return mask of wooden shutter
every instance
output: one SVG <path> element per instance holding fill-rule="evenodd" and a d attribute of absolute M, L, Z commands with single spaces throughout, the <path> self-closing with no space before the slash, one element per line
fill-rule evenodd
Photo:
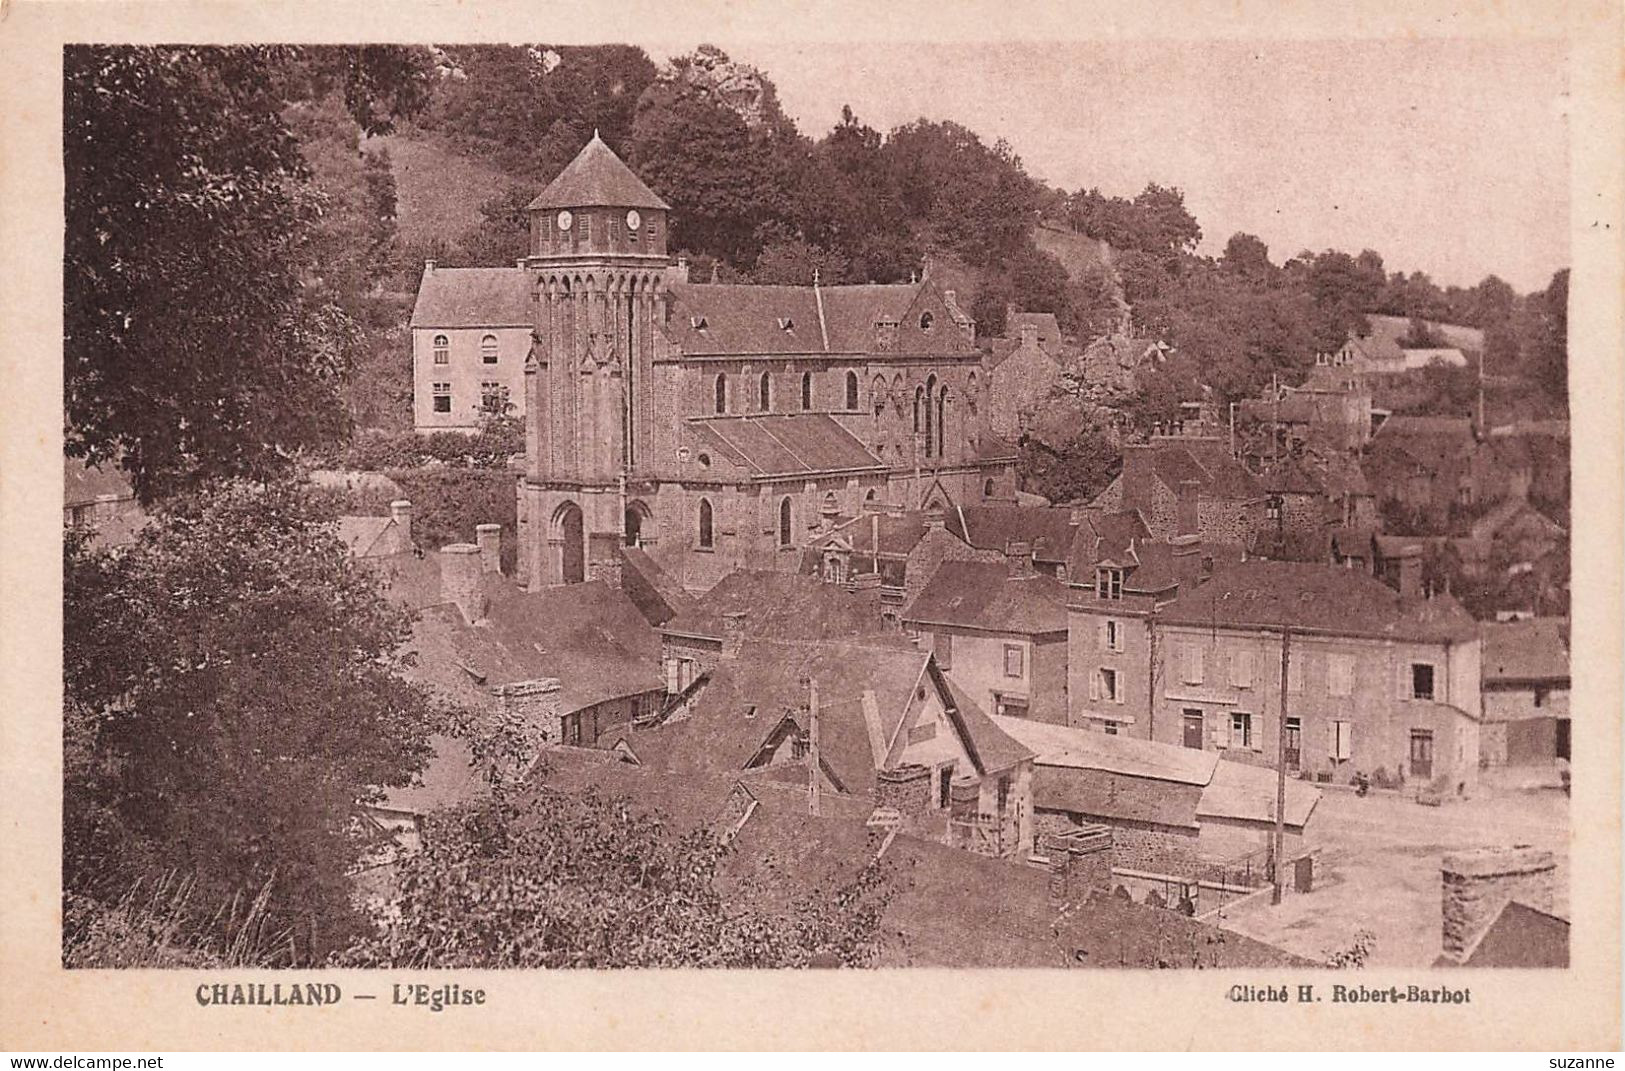
<path fill-rule="evenodd" d="M 1089 698 L 1092 700 L 1098 700 L 1100 696 L 1100 688 L 1099 667 L 1090 669 L 1089 676 Z"/>
<path fill-rule="evenodd" d="M 1231 683 L 1237 687 L 1251 687 L 1253 675 L 1252 654 L 1250 650 L 1233 650 L 1230 657 Z"/>

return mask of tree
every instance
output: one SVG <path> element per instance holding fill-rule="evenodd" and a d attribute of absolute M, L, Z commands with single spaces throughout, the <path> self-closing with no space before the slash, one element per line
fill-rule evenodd
<path fill-rule="evenodd" d="M 64 51 L 65 291 L 64 360 L 68 452 L 96 463 L 122 463 L 143 500 L 217 476 L 274 474 L 301 447 L 333 441 L 345 431 L 339 391 L 354 327 L 326 289 L 307 285 L 322 268 L 314 229 L 322 204 L 298 144 L 281 117 L 290 92 L 329 75 L 342 79 L 358 110 L 374 125 L 382 82 L 391 65 L 322 49 L 71 46 Z M 411 102 L 413 93 L 404 87 L 384 99 Z"/>
<path fill-rule="evenodd" d="M 1228 241 L 1220 260 L 1221 269 L 1250 284 L 1261 285 L 1268 282 L 1274 269 L 1269 259 L 1268 246 L 1256 236 L 1238 231 Z"/>
<path fill-rule="evenodd" d="M 838 252 L 825 249 L 798 238 L 776 240 L 764 246 L 757 258 L 755 267 L 750 276 L 752 281 L 759 284 L 810 285 L 816 278 L 826 285 L 845 281 L 848 268 L 847 259 Z"/>
<path fill-rule="evenodd" d="M 1091 500 L 1107 487 L 1120 469 L 1119 451 L 1099 428 L 1086 425 L 1064 444 L 1052 446 L 1036 436 L 1024 436 L 1020 442 L 1017 470 L 1022 488 L 1057 503 L 1084 502 Z"/>
<path fill-rule="evenodd" d="M 761 888 L 747 881 L 724 897 L 717 885 L 728 851 L 709 831 L 677 833 L 662 818 L 593 791 L 580 796 L 535 789 L 517 797 L 499 789 L 488 802 L 432 818 L 421 851 L 399 867 L 399 921 L 357 941 L 334 961 L 339 966 L 409 968 L 801 967 L 828 960 L 851 966 L 866 965 L 877 951 L 881 921 L 890 892 L 888 872 L 876 861 L 832 888 L 782 895 L 791 870 L 783 867 Z M 761 872 L 775 871 L 770 859 Z"/>
<path fill-rule="evenodd" d="M 288 934 L 289 964 L 313 962 L 355 925 L 348 874 L 368 845 L 355 820 L 357 802 L 377 799 L 382 788 L 404 784 L 427 758 L 427 736 L 441 716 L 424 696 L 399 678 L 396 649 L 408 632 L 407 620 L 378 599 L 372 581 L 293 488 L 232 484 L 170 499 L 133 546 L 122 552 L 97 551 L 70 537 L 64 551 L 64 886 L 75 894 L 116 904 L 132 883 L 179 875 L 195 890 L 185 925 L 191 933 L 226 941 L 214 909 L 265 891 L 268 925 Z"/>

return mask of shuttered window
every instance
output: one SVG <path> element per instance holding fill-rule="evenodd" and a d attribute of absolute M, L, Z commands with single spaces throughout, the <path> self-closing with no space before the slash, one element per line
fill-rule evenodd
<path fill-rule="evenodd" d="M 1353 687 L 1354 661 L 1353 656 L 1334 654 L 1327 657 L 1327 691 L 1330 696 L 1347 697 L 1352 695 Z"/>

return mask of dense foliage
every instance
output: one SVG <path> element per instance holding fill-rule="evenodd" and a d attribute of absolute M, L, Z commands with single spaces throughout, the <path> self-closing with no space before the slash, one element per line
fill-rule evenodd
<path fill-rule="evenodd" d="M 70 46 L 64 54 L 65 288 L 65 379 L 67 442 L 70 454 L 124 465 L 143 500 L 214 477 L 273 473 L 297 447 L 337 440 L 346 432 L 340 390 L 356 339 L 356 326 L 340 295 L 358 288 L 357 266 L 388 242 L 385 216 L 392 198 L 384 168 L 348 161 L 304 152 L 292 126 L 307 126 L 306 148 L 322 140 L 314 131 L 347 122 L 368 130 L 387 129 L 391 114 L 423 103 L 426 73 L 411 50 Z M 288 111 L 332 96 L 346 103 L 289 122 Z"/>
<path fill-rule="evenodd" d="M 802 967 L 821 963 L 862 966 L 878 951 L 880 924 L 890 892 L 887 871 L 873 863 L 840 888 L 808 891 L 763 910 L 748 885 L 723 895 L 721 879 L 728 849 L 706 830 L 680 834 L 656 816 L 600 794 L 571 795 L 531 791 L 518 798 L 499 792 L 488 802 L 437 816 L 428 824 L 424 850 L 399 865 L 399 920 L 354 944 L 334 961 L 340 966 L 410 968 Z"/>
<path fill-rule="evenodd" d="M 263 925 L 285 935 L 278 951 L 286 962 L 307 962 L 344 937 L 352 923 L 348 873 L 367 846 L 355 823 L 356 804 L 409 779 L 426 757 L 426 738 L 438 715 L 423 696 L 399 678 L 394 654 L 409 624 L 379 599 L 372 582 L 295 490 L 225 485 L 169 500 L 133 546 L 123 551 L 97 551 L 69 535 L 64 556 L 64 886 L 68 892 L 114 906 L 136 885 L 181 877 L 189 890 L 182 928 L 201 946 L 223 951 L 235 934 L 224 906 L 265 894 Z"/>

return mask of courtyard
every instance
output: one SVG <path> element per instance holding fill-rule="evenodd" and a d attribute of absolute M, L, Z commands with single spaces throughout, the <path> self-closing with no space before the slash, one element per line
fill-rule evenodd
<path fill-rule="evenodd" d="M 1362 799 L 1350 791 L 1328 790 L 1314 813 L 1312 841 L 1319 847 L 1312 893 L 1287 893 L 1281 905 L 1273 906 L 1268 895 L 1252 899 L 1211 919 L 1215 924 L 1317 961 L 1352 945 L 1359 930 L 1367 930 L 1375 937 L 1366 965 L 1377 967 L 1430 966 L 1441 952 L 1440 864 L 1446 852 L 1477 847 L 1525 844 L 1554 851 L 1558 880 L 1554 912 L 1567 918 L 1569 819 L 1569 799 L 1559 789 L 1487 788 L 1471 799 L 1430 808 L 1399 794 L 1374 792 Z"/>

